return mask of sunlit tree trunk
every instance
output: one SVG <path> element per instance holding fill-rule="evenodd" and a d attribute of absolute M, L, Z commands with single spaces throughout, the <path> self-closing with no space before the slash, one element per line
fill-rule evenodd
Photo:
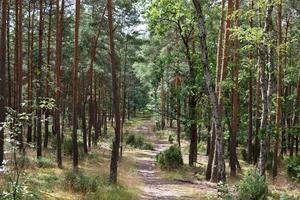
<path fill-rule="evenodd" d="M 200 47 L 201 53 L 201 60 L 204 72 L 204 75 L 207 87 L 209 93 L 209 97 L 212 108 L 212 112 L 215 126 L 216 136 L 216 142 L 220 144 L 223 143 L 223 136 L 221 122 L 221 116 L 219 108 L 217 95 L 214 88 L 213 84 L 212 77 L 209 66 L 208 51 L 206 39 L 206 30 L 204 18 L 202 11 L 202 8 L 200 3 L 199 0 L 193 0 L 193 3 L 195 7 L 197 18 L 197 24 L 199 28 Z M 218 157 L 218 165 L 217 170 L 218 168 L 217 177 L 217 181 L 225 181 L 226 178 L 225 173 L 225 163 L 223 153 L 224 152 L 223 145 L 216 145 L 216 154 Z"/>
<path fill-rule="evenodd" d="M 270 41 L 270 34 L 272 23 L 272 13 L 273 9 L 272 0 L 266 0 L 267 5 L 268 5 L 265 16 L 264 33 L 263 43 L 260 49 L 259 55 L 261 60 L 260 73 L 260 82 L 262 97 L 262 109 L 260 126 L 260 130 L 262 135 L 260 141 L 260 151 L 258 167 L 260 175 L 265 175 L 266 166 L 267 152 L 268 132 L 267 127 L 268 129 L 269 104 L 269 100 L 268 91 L 269 87 L 268 83 L 268 79 L 267 68 L 271 68 L 267 62 L 270 54 L 270 52 L 268 49 L 268 44 Z"/>
<path fill-rule="evenodd" d="M 218 37 L 217 55 L 216 74 L 216 84 L 215 91 L 217 95 L 219 92 L 219 84 L 221 77 L 221 69 L 223 50 L 223 42 L 225 13 L 225 0 L 222 0 L 221 14 L 220 25 Z M 211 178 L 213 164 L 215 148 L 215 141 L 216 139 L 215 126 L 213 122 L 212 123 L 211 135 L 210 140 L 210 148 L 207 167 L 206 170 L 206 180 L 210 180 Z"/>

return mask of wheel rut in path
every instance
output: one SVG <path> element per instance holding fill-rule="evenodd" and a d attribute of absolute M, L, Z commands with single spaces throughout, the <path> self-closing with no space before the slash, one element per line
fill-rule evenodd
<path fill-rule="evenodd" d="M 195 184 L 169 180 L 166 180 L 161 177 L 155 167 L 155 157 L 159 152 L 169 148 L 170 144 L 167 142 L 158 140 L 152 130 L 153 125 L 150 120 L 146 120 L 141 128 L 137 129 L 138 133 L 145 135 L 152 143 L 154 147 L 155 151 L 145 150 L 141 150 L 141 154 L 137 158 L 138 174 L 141 179 L 143 183 L 139 188 L 141 189 L 142 193 L 141 200 L 184 200 L 195 199 L 195 197 L 200 197 L 198 199 L 204 199 L 199 196 L 205 196 L 209 193 L 215 193 L 215 189 L 210 187 L 205 184 L 201 182 Z"/>

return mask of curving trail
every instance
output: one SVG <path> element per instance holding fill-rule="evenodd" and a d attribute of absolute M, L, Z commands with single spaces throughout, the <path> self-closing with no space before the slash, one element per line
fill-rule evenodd
<path fill-rule="evenodd" d="M 156 170 L 155 165 L 155 156 L 161 151 L 166 149 L 171 145 L 167 142 L 158 140 L 152 130 L 153 125 L 150 120 L 145 120 L 143 127 L 138 129 L 137 131 L 146 136 L 153 143 L 155 151 L 141 150 L 141 152 L 137 158 L 138 170 L 138 174 L 144 184 L 140 186 L 143 194 L 141 199 L 146 200 L 178 200 L 201 199 L 206 199 L 207 194 L 216 194 L 216 189 L 210 186 L 203 182 L 189 183 L 174 181 L 166 180 L 161 177 Z"/>

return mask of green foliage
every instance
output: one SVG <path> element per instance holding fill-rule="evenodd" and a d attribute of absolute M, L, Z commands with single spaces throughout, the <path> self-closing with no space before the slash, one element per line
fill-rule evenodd
<path fill-rule="evenodd" d="M 154 148 L 152 144 L 150 142 L 146 141 L 145 137 L 141 136 L 142 135 L 129 134 L 126 139 L 126 144 L 131 146 L 135 148 L 143 149 L 148 150 L 154 150 Z"/>
<path fill-rule="evenodd" d="M 290 195 L 286 193 L 284 193 L 280 195 L 280 200 L 296 200 L 296 198 L 295 197 Z"/>
<path fill-rule="evenodd" d="M 83 193 L 90 192 L 96 192 L 98 188 L 99 184 L 99 177 L 91 177 L 78 172 L 76 172 L 70 171 L 65 174 L 65 176 L 64 180 L 65 186 L 69 187 L 71 189 L 76 192 L 85 192 Z"/>
<path fill-rule="evenodd" d="M 35 163 L 37 167 L 42 168 L 52 168 L 56 166 L 54 163 L 56 162 L 52 160 L 52 159 L 44 157 L 40 157 L 42 158 L 35 159 L 34 162 Z"/>
<path fill-rule="evenodd" d="M 268 187 L 265 176 L 260 176 L 258 172 L 255 170 L 252 171 L 249 171 L 247 175 L 236 185 L 237 197 L 237 199 L 242 200 L 266 200 L 268 195 Z"/>
<path fill-rule="evenodd" d="M 108 185 L 110 186 L 105 185 L 101 185 L 96 192 L 88 194 L 87 199 L 92 200 L 100 200 L 98 199 L 105 200 L 137 200 L 138 198 L 136 194 L 134 192 L 130 191 L 127 189 L 117 185 Z"/>
<path fill-rule="evenodd" d="M 63 153 L 66 155 L 71 156 L 72 154 L 72 149 L 73 145 L 72 143 L 72 139 L 68 139 L 70 138 L 66 139 L 65 139 L 62 146 L 63 150 Z M 84 154 L 83 147 L 83 143 L 82 141 L 78 141 L 78 145 L 79 155 L 81 158 Z"/>
<path fill-rule="evenodd" d="M 179 147 L 177 146 L 179 145 L 172 145 L 170 148 L 164 151 L 157 154 L 156 158 L 156 162 L 160 167 L 168 169 L 175 169 L 180 168 L 183 164 L 183 160 L 181 152 Z"/>
<path fill-rule="evenodd" d="M 300 156 L 295 156 L 297 157 L 292 157 L 287 159 L 287 169 L 289 176 L 297 180 L 300 180 Z"/>
<path fill-rule="evenodd" d="M 221 183 L 220 181 L 217 185 L 218 188 L 217 189 L 218 193 L 217 191 L 217 197 L 218 199 L 227 200 L 233 200 L 233 197 L 228 188 L 228 185 L 225 183 L 221 181 Z"/>
<path fill-rule="evenodd" d="M 174 140 L 174 135 L 169 135 L 169 136 L 168 140 L 170 144 L 173 144 Z"/>

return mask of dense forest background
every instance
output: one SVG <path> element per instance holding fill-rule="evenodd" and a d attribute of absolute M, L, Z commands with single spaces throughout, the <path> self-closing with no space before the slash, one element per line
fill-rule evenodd
<path fill-rule="evenodd" d="M 183 0 L 117 0 L 0 0 L 0 164 L 0 199 L 157 199 L 160 194 L 159 186 L 165 181 L 169 184 L 184 184 L 184 192 L 195 187 L 195 193 L 186 196 L 201 199 L 209 198 L 230 199 L 300 199 L 299 187 L 300 169 L 299 145 L 300 141 L 300 2 L 296 0 Z M 161 189 L 172 194 L 165 199 L 186 198 L 174 188 Z M 145 169 L 156 175 L 145 176 Z M 145 161 L 137 161 L 143 152 Z M 205 196 L 206 190 L 213 192 L 210 197 Z"/>

